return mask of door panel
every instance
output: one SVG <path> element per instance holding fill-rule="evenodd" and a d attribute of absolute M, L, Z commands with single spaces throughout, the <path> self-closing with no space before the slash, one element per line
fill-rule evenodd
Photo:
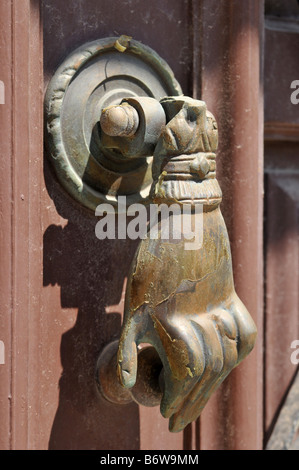
<path fill-rule="evenodd" d="M 4 347 L 4 364 L 0 364 L 0 448 L 5 449 L 10 448 L 10 413 L 9 398 L 11 394 L 10 376 L 11 372 L 11 307 L 10 302 L 11 284 L 12 280 L 10 275 L 7 274 L 11 272 L 11 238 L 12 234 L 11 219 L 11 208 L 9 204 L 1 203 L 1 222 L 5 228 L 0 233 L 1 252 L 0 275 L 1 283 L 0 296 L 0 300 L 3 312 L 0 316 L 0 339 L 3 343 Z M 12 130 L 11 126 L 12 112 L 11 108 L 12 94 L 11 79 L 10 75 L 11 67 L 11 44 L 6 46 L 2 37 L 0 40 L 0 56 L 1 62 L 8 65 L 1 70 L 1 80 L 4 85 L 4 91 L 5 105 L 0 105 L 1 138 L 2 132 L 6 135 L 6 139 L 1 139 L 1 168 L 2 172 L 9 176 L 0 184 L 0 195 L 1 201 L 6 201 L 8 195 L 11 199 L 11 183 L 10 179 L 11 171 L 11 159 L 2 157 L 11 155 L 12 151 Z M 3 2 L 0 6 L 0 27 L 3 32 L 4 37 L 11 34 L 11 10 L 3 5 Z"/>
<path fill-rule="evenodd" d="M 163 58 L 168 62 L 181 86 L 185 94 L 190 94 L 191 85 L 192 55 L 192 39 L 190 26 L 192 22 L 192 11 L 188 0 L 165 1 L 153 0 L 149 8 L 144 8 L 144 1 L 138 0 L 124 2 L 104 0 L 83 0 L 67 1 L 63 4 L 58 0 L 42 0 L 44 39 L 44 68 L 46 77 L 50 78 L 58 66 L 70 52 L 87 42 L 101 38 L 126 34 L 152 48 Z"/>
<path fill-rule="evenodd" d="M 44 321 L 45 331 L 52 331 L 47 341 L 51 342 L 52 358 L 47 379 L 49 384 L 59 384 L 59 398 L 56 387 L 46 388 L 47 400 L 52 406 L 52 417 L 55 416 L 51 430 L 49 445 L 50 449 L 63 448 L 125 449 L 181 449 L 183 445 L 183 434 L 175 435 L 168 433 L 168 422 L 161 417 L 158 410 L 143 409 L 141 415 L 137 405 L 117 406 L 108 403 L 100 397 L 95 387 L 94 370 L 97 357 L 104 346 L 112 340 L 119 337 L 123 308 L 124 284 L 132 258 L 136 249 L 136 242 L 129 240 L 97 240 L 94 233 L 96 221 L 94 215 L 73 203 L 56 182 L 49 165 L 45 161 L 45 175 L 47 191 L 51 199 L 45 204 L 51 209 L 43 214 L 44 273 L 43 278 L 45 301 Z M 76 1 L 62 3 L 57 0 L 43 0 L 44 62 L 45 85 L 63 59 L 77 47 L 95 39 L 123 34 L 127 34 L 156 50 L 172 67 L 184 90 L 188 95 L 192 57 L 190 53 L 189 15 L 188 1 L 151 2 L 151 9 L 144 12 L 144 2 Z M 176 39 L 164 32 L 175 30 Z"/>
<path fill-rule="evenodd" d="M 1 78 L 6 84 L 6 107 L 0 106 L 0 141 L 2 178 L 0 187 L 3 230 L 0 234 L 1 252 L 1 336 L 7 351 L 5 365 L 0 365 L 1 448 L 56 449 L 234 449 L 261 448 L 263 436 L 263 372 L 262 353 L 263 331 L 262 235 L 263 207 L 263 97 L 262 90 L 263 2 L 242 0 L 181 0 L 153 1 L 146 8 L 144 1 L 70 0 L 14 0 L 0 3 L 0 20 L 4 33 L 0 38 Z M 106 344 L 119 337 L 122 318 L 125 282 L 137 242 L 126 240 L 99 241 L 95 236 L 96 217 L 72 200 L 60 186 L 46 156 L 43 160 L 43 129 L 42 116 L 44 92 L 51 77 L 62 60 L 76 48 L 89 40 L 118 35 L 127 34 L 153 48 L 172 68 L 186 95 L 203 98 L 218 120 L 220 140 L 218 159 L 219 178 L 224 195 L 222 208 L 229 231 L 234 265 L 236 289 L 259 327 L 259 340 L 253 353 L 224 383 L 198 420 L 180 434 L 168 433 L 168 422 L 160 416 L 159 410 L 130 405 L 114 406 L 99 396 L 94 379 L 94 368 L 99 353 Z"/>
<path fill-rule="evenodd" d="M 254 319 L 258 330 L 257 342 L 253 351 L 239 367 L 234 370 L 211 399 L 201 417 L 201 449 L 258 449 L 262 447 L 262 406 L 263 396 L 262 383 L 263 368 L 262 364 L 263 336 L 263 253 L 262 243 L 263 231 L 262 222 L 263 200 L 263 25 L 264 18 L 263 2 L 223 1 L 203 1 L 202 12 L 203 29 L 202 42 L 202 96 L 216 117 L 219 129 L 219 144 L 217 166 L 217 171 L 223 193 L 223 201 L 221 206 L 228 229 L 231 244 L 234 276 L 236 291 Z M 212 426 L 213 421 L 218 426 Z"/>
<path fill-rule="evenodd" d="M 5 344 L 5 364 L 0 366 L 1 422 L 0 447 L 5 449 L 14 448 L 33 448 L 40 445 L 39 411 L 41 406 L 39 385 L 41 376 L 39 356 L 41 350 L 40 323 L 42 284 L 42 237 L 40 221 L 41 195 L 44 187 L 42 168 L 43 142 L 42 115 L 43 97 L 42 86 L 42 48 L 39 5 L 34 2 L 0 2 L 1 30 L 0 48 L 1 64 L 1 78 L 5 85 L 5 104 L 0 106 L 1 204 L 1 335 Z"/>
<path fill-rule="evenodd" d="M 267 326 L 266 331 L 266 408 L 266 430 L 271 431 L 274 420 L 295 373 L 297 368 L 296 364 L 292 364 L 291 357 L 292 351 L 291 346 L 294 340 L 299 339 L 298 305 L 299 265 L 299 220 L 298 216 L 299 210 L 299 182 L 298 175 L 281 173 L 276 174 L 270 173 L 267 178 L 267 213 L 268 217 L 267 232 L 267 247 L 266 258 L 267 262 L 266 319 Z"/>
<path fill-rule="evenodd" d="M 299 12 L 298 2 L 267 1 L 265 28 L 265 444 L 267 444 L 278 418 L 298 366 L 291 361 L 292 343 L 299 338 L 298 289 L 298 254 L 299 228 L 298 224 L 299 182 L 298 178 L 299 162 L 299 106 L 291 102 L 292 82 L 299 77 L 298 51 L 299 43 L 299 30 L 298 26 Z"/>

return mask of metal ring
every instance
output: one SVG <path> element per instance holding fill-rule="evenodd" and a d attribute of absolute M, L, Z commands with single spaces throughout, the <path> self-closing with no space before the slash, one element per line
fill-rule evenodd
<path fill-rule="evenodd" d="M 129 40 L 124 51 L 120 52 L 117 42 L 120 38 L 112 37 L 91 42 L 77 49 L 67 57 L 50 81 L 45 98 L 45 115 L 47 152 L 61 184 L 74 199 L 93 211 L 99 204 L 105 202 L 117 207 L 117 196 L 122 195 L 127 196 L 127 204 L 139 202 L 147 203 L 152 180 L 151 173 L 152 155 L 133 161 L 128 161 L 116 152 L 102 148 L 99 135 L 100 131 L 98 123 L 102 108 L 128 97 L 143 96 L 150 96 L 159 100 L 165 96 L 182 94 L 181 88 L 168 65 L 151 49 L 134 40 Z"/>

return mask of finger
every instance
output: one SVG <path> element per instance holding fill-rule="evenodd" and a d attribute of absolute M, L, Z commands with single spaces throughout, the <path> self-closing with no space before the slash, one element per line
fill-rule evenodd
<path fill-rule="evenodd" d="M 255 324 L 249 313 L 244 305 L 235 293 L 232 302 L 230 306 L 230 312 L 234 319 L 238 330 L 238 354 L 239 352 L 238 363 L 239 363 L 249 354 L 254 346 L 256 338 L 257 333 L 257 329 Z"/>
<path fill-rule="evenodd" d="M 167 363 L 163 363 L 164 371 L 164 379 L 165 387 L 161 402 L 160 409 L 162 416 L 168 418 L 177 412 L 182 402 L 196 384 L 198 380 L 197 375 L 191 373 L 191 367 L 186 365 L 181 359 L 181 353 L 177 354 L 177 348 L 182 349 L 180 345 L 180 340 L 175 342 L 172 348 L 168 349 Z M 193 347 L 198 349 L 198 345 Z M 175 369 L 178 373 L 176 375 Z M 173 376 L 175 372 L 176 377 Z M 178 372 L 178 366 L 180 370 Z"/>
<path fill-rule="evenodd" d="M 221 344 L 214 324 L 207 314 L 203 316 L 199 316 L 196 320 L 190 320 L 195 330 L 199 330 L 202 335 L 204 343 L 204 352 L 206 360 L 205 369 L 200 379 L 185 399 L 177 413 L 170 418 L 169 429 L 173 432 L 180 432 L 185 426 L 196 418 L 200 412 L 200 405 L 201 397 L 205 397 L 209 398 L 210 394 L 208 393 L 213 381 L 217 379 L 223 368 L 223 353 Z"/>
<path fill-rule="evenodd" d="M 231 333 L 234 327 L 230 328 L 229 332 L 223 327 L 220 314 L 217 321 L 215 321 L 215 316 L 205 322 L 204 328 L 205 330 L 205 342 L 207 350 L 210 350 L 210 361 L 200 381 L 188 396 L 180 411 L 172 419 L 170 425 L 171 430 L 175 432 L 184 428 L 184 426 L 198 418 L 206 404 L 212 394 L 219 386 L 227 376 L 237 362 L 237 343 Z M 215 360 L 217 355 L 222 357 L 222 367 Z M 222 317 L 227 321 L 227 312 L 223 312 Z M 229 336 L 225 335 L 228 332 Z"/>
<path fill-rule="evenodd" d="M 161 413 L 164 417 L 169 418 L 172 414 L 176 412 L 185 396 L 187 395 L 197 382 L 204 369 L 204 356 L 201 344 L 203 340 L 192 327 L 189 321 L 184 322 L 181 320 L 179 324 L 172 323 L 167 325 L 167 331 L 164 326 L 157 318 L 153 316 L 156 334 L 158 332 L 158 340 L 154 346 L 157 350 L 163 363 L 164 371 L 164 379 L 165 387 L 160 407 Z"/>
<path fill-rule="evenodd" d="M 137 373 L 137 331 L 136 324 L 132 318 L 130 322 L 129 320 L 123 329 L 119 344 L 118 352 L 117 357 L 117 373 L 121 383 L 124 387 L 129 388 L 133 387 L 135 385 Z"/>

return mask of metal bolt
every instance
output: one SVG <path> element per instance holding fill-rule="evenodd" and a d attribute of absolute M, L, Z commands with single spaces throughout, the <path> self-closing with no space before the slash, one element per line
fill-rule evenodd
<path fill-rule="evenodd" d="M 135 108 L 127 103 L 122 103 L 124 104 L 110 106 L 102 110 L 100 121 L 100 125 L 104 133 L 110 136 L 127 137 L 133 136 L 136 132 L 139 125 L 139 117 L 137 112 Z"/>

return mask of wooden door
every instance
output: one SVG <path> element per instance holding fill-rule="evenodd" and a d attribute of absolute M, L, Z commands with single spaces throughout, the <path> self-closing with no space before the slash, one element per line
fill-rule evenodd
<path fill-rule="evenodd" d="M 263 89 L 264 1 L 257 0 L 153 0 L 149 3 L 139 0 L 12 0 L 0 3 L 0 79 L 5 87 L 5 104 L 0 104 L 1 200 L 0 337 L 6 354 L 0 366 L 0 449 L 124 449 L 135 450 L 262 449 L 265 431 L 264 412 L 267 408 L 267 427 L 274 412 L 265 401 L 264 387 L 268 372 L 275 381 L 275 373 L 264 359 L 263 195 L 264 94 Z M 228 227 L 232 250 L 236 290 L 257 324 L 258 339 L 254 350 L 241 366 L 235 369 L 211 399 L 199 420 L 177 434 L 168 433 L 168 421 L 161 417 L 158 408 L 150 409 L 131 404 L 121 407 L 106 402 L 97 392 L 94 376 L 95 363 L 99 353 L 108 342 L 119 337 L 122 318 L 125 280 L 137 244 L 129 240 L 100 241 L 94 236 L 96 218 L 69 197 L 58 182 L 43 150 L 43 99 L 48 82 L 63 59 L 76 48 L 91 40 L 126 34 L 152 48 L 168 62 L 186 95 L 203 99 L 216 117 L 219 129 L 218 174 L 223 193 L 222 211 Z M 280 390 L 275 401 L 284 393 Z"/>
<path fill-rule="evenodd" d="M 299 333 L 298 290 L 299 283 L 298 270 L 299 227 L 298 223 L 299 191 L 299 100 L 295 99 L 298 93 L 299 83 L 299 63 L 298 59 L 299 37 L 299 2 L 266 2 L 265 33 L 265 445 L 270 449 L 288 449 L 294 445 L 298 434 L 298 405 L 288 405 L 298 387 L 298 361 L 297 357 Z"/>

